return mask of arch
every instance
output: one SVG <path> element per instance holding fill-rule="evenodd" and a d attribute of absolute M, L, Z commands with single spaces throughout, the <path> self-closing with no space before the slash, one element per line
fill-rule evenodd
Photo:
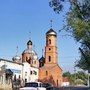
<path fill-rule="evenodd" d="M 34 61 L 34 64 L 36 64 L 36 61 Z"/>
<path fill-rule="evenodd" d="M 50 40 L 49 38 L 48 43 L 51 44 L 51 39 Z"/>
<path fill-rule="evenodd" d="M 58 85 L 58 78 L 57 80 L 57 87 Z"/>
<path fill-rule="evenodd" d="M 46 71 L 46 77 L 48 75 L 48 71 Z"/>
<path fill-rule="evenodd" d="M 49 58 L 49 62 L 51 62 L 51 56 L 49 56 L 48 60 Z"/>

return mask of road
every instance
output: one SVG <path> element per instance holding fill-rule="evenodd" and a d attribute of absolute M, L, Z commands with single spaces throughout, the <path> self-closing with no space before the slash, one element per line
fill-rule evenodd
<path fill-rule="evenodd" d="M 90 87 L 62 87 L 58 88 L 52 87 L 54 88 L 49 88 L 46 90 L 90 90 Z"/>
<path fill-rule="evenodd" d="M 62 87 L 58 90 L 90 90 L 90 87 Z"/>

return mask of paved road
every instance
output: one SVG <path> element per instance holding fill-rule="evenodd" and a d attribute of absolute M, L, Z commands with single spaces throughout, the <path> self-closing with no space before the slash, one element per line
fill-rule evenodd
<path fill-rule="evenodd" d="M 90 90 L 90 87 L 63 87 L 58 90 Z"/>
<path fill-rule="evenodd" d="M 61 87 L 59 88 L 49 88 L 46 90 L 90 90 L 90 87 Z"/>

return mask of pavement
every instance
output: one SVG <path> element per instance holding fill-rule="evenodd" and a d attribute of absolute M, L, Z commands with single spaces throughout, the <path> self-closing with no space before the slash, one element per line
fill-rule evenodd
<path fill-rule="evenodd" d="M 60 90 L 90 90 L 90 87 L 62 87 L 60 88 L 58 89 Z"/>

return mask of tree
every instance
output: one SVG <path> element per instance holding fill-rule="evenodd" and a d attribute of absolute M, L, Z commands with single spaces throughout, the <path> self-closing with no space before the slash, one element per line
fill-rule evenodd
<path fill-rule="evenodd" d="M 89 70 L 90 68 L 90 0 L 83 0 L 83 1 L 78 0 L 74 2 L 73 2 L 71 6 L 71 10 L 68 14 L 68 18 L 67 19 L 68 25 L 67 25 L 69 29 L 68 31 L 71 32 L 71 33 L 75 39 L 76 41 L 81 43 L 81 47 L 79 48 L 81 56 L 79 61 L 78 62 L 76 66 L 77 66 L 82 69 L 87 70 Z"/>
<path fill-rule="evenodd" d="M 86 70 L 90 70 L 90 0 L 68 0 L 69 3 L 70 1 L 70 10 L 67 15 L 67 20 L 66 31 L 70 33 L 74 38 L 77 42 L 81 43 L 81 47 L 79 49 L 81 55 L 80 59 L 77 64 L 76 66 L 82 69 Z M 55 10 L 54 11 L 58 13 L 59 12 L 63 9 L 61 8 L 62 9 L 57 8 L 60 7 L 60 4 L 63 8 L 62 2 L 61 4 L 62 0 L 56 0 L 51 0 L 52 4 L 51 4 L 54 10 L 55 7 Z M 67 1 L 65 0 L 63 0 L 63 1 Z"/>
<path fill-rule="evenodd" d="M 53 8 L 53 9 L 56 13 L 60 13 L 61 10 L 62 12 L 63 7 L 62 2 L 64 2 L 64 0 L 50 0 L 49 5 L 49 6 Z"/>
<path fill-rule="evenodd" d="M 69 71 L 64 73 L 63 72 L 63 77 L 70 77 L 71 73 Z"/>
<path fill-rule="evenodd" d="M 82 71 L 78 71 L 77 73 L 70 74 L 72 73 L 68 72 L 63 73 L 63 77 L 68 77 L 71 85 L 79 85 L 77 84 L 87 85 L 88 77 L 88 75 Z"/>

